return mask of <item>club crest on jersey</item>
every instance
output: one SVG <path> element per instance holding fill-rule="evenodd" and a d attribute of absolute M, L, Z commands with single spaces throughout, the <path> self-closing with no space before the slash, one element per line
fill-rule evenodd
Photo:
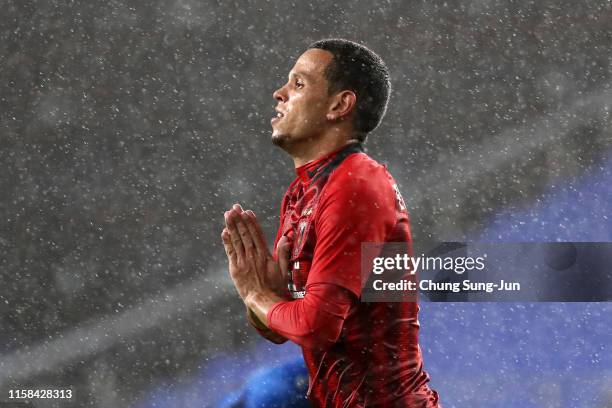
<path fill-rule="evenodd" d="M 312 207 L 308 207 L 303 210 L 301 216 L 306 217 L 311 215 L 312 211 Z"/>
<path fill-rule="evenodd" d="M 295 246 L 294 247 L 294 256 L 297 256 L 300 252 L 302 248 L 304 241 L 305 232 L 306 232 L 308 225 L 308 221 L 306 220 L 301 220 L 298 226 L 297 237 L 297 241 Z"/>

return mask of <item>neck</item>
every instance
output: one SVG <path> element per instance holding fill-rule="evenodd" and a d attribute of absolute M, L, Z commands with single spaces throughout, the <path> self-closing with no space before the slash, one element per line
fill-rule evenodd
<path fill-rule="evenodd" d="M 295 168 L 297 168 L 316 160 L 328 154 L 338 150 L 347 145 L 353 143 L 358 142 L 358 139 L 350 139 L 343 142 L 328 146 L 317 146 L 317 148 L 314 148 L 309 151 L 299 155 L 293 155 L 292 157 L 294 161 Z"/>
<path fill-rule="evenodd" d="M 292 152 L 291 155 L 294 161 L 295 169 L 316 160 L 328 154 L 338 150 L 347 145 L 353 143 L 358 142 L 358 139 L 347 137 L 342 138 L 322 138 L 316 143 L 310 143 L 298 152 Z"/>

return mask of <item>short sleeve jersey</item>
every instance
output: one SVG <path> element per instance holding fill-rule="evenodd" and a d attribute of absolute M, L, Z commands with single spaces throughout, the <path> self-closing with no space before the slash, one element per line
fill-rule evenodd
<path fill-rule="evenodd" d="M 289 292 L 293 299 L 302 299 L 307 292 L 309 285 L 324 283 L 332 284 L 351 292 L 355 298 L 355 303 L 343 325 L 340 339 L 328 350 L 302 348 L 309 375 L 308 397 L 317 407 L 436 407 L 438 396 L 428 385 L 429 377 L 423 369 L 421 353 L 418 343 L 418 305 L 414 302 L 392 303 L 366 303 L 360 301 L 361 285 L 360 253 L 362 242 L 406 242 L 408 252 L 412 252 L 409 219 L 405 204 L 394 180 L 385 167 L 364 154 L 361 144 L 355 143 L 296 169 L 297 177 L 291 184 L 283 199 L 281 210 L 281 223 L 276 239 L 276 243 L 284 234 L 292 240 L 292 248 L 290 261 Z"/>

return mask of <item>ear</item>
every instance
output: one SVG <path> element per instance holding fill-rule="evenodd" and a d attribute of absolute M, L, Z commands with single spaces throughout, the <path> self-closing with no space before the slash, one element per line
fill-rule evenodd
<path fill-rule="evenodd" d="M 345 91 L 338 92 L 332 99 L 330 108 L 326 116 L 328 120 L 334 121 L 338 120 L 342 120 L 350 115 L 354 111 L 356 104 L 356 95 L 353 91 L 347 90 L 343 90 Z"/>

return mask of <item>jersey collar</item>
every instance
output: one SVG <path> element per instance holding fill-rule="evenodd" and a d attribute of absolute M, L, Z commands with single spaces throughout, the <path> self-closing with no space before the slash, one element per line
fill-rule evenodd
<path fill-rule="evenodd" d="M 334 159 L 340 159 L 341 162 L 347 155 L 358 152 L 363 152 L 363 147 L 361 143 L 357 142 L 355 143 L 350 143 L 335 151 L 325 155 L 313 161 L 301 166 L 296 169 L 297 176 L 304 185 L 307 185 L 324 173 L 330 168 L 335 161 Z"/>

